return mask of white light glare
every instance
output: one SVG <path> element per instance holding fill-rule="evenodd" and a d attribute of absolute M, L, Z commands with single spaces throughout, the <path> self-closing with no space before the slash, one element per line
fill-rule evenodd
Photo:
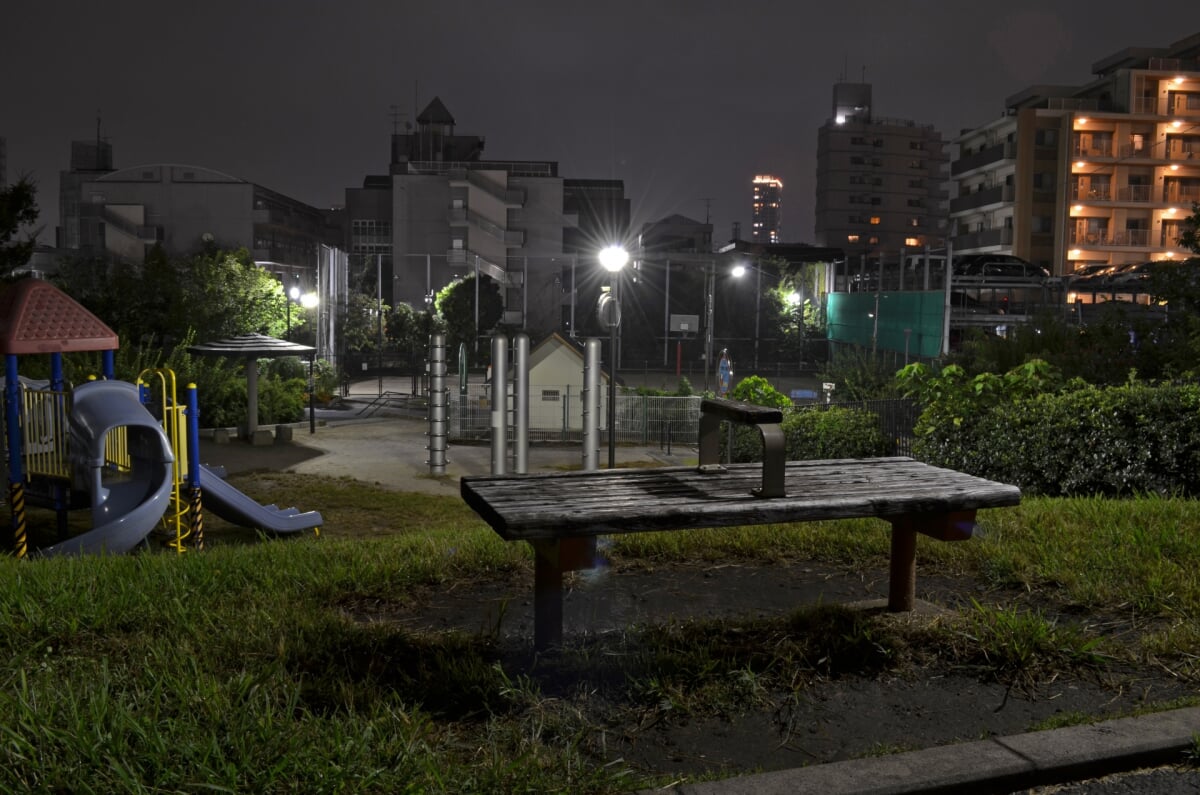
<path fill-rule="evenodd" d="M 629 259 L 628 253 L 623 247 L 615 245 L 610 245 L 600 251 L 598 256 L 600 263 L 607 271 L 615 273 L 621 270 L 627 263 Z"/>

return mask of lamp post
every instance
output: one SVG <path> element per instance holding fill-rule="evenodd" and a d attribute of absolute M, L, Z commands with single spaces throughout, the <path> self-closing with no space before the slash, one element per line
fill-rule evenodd
<path fill-rule="evenodd" d="M 609 273 L 609 292 L 601 297 L 598 307 L 601 322 L 609 326 L 610 332 L 610 359 L 608 417 L 608 468 L 615 468 L 615 429 L 617 332 L 621 318 L 617 290 L 620 272 L 629 261 L 629 254 L 622 246 L 610 245 L 599 252 L 598 258 L 602 267 Z"/>
<path fill-rule="evenodd" d="M 293 285 L 288 291 L 286 297 L 286 334 L 285 338 L 290 341 L 291 339 L 291 307 L 293 302 L 298 302 L 301 296 L 301 292 L 299 286 Z"/>
<path fill-rule="evenodd" d="M 706 316 L 705 343 L 705 392 L 709 390 L 709 374 L 713 352 L 713 320 L 714 314 L 713 310 L 715 281 L 715 260 L 709 260 L 709 268 L 706 274 L 705 307 Z"/>
<path fill-rule="evenodd" d="M 738 279 L 745 275 L 747 267 L 753 268 L 756 273 L 754 334 L 753 345 L 753 367 L 757 373 L 759 361 L 760 319 L 762 270 L 760 266 L 739 264 L 732 269 L 732 275 Z"/>

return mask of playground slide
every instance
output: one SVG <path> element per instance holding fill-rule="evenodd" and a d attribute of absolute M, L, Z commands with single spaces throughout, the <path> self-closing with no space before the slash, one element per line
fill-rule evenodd
<path fill-rule="evenodd" d="M 91 501 L 93 529 L 65 541 L 38 550 L 37 554 L 45 556 L 76 555 L 105 552 L 113 554 L 127 553 L 144 540 L 157 525 L 170 505 L 174 458 L 170 444 L 157 421 L 141 404 L 136 385 L 120 381 L 93 381 L 77 387 L 72 394 L 72 408 L 69 420 L 71 443 L 71 463 L 74 488 L 88 492 Z M 124 426 L 130 464 L 128 472 L 119 472 L 105 463 L 108 431 Z"/>
<path fill-rule="evenodd" d="M 245 527 L 257 529 L 276 534 L 290 534 L 318 527 L 324 523 L 321 514 L 315 511 L 299 512 L 294 508 L 280 509 L 274 506 L 263 506 L 223 480 L 209 467 L 200 465 L 200 484 L 204 507 L 229 522 Z"/>

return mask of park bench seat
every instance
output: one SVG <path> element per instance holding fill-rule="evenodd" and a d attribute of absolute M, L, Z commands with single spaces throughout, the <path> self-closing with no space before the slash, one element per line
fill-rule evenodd
<path fill-rule="evenodd" d="M 535 550 L 535 646 L 540 649 L 562 643 L 562 573 L 596 566 L 594 538 L 599 535 L 874 517 L 890 521 L 892 530 L 888 608 L 893 611 L 912 610 L 915 600 L 915 537 L 918 532 L 945 541 L 970 538 L 977 509 L 1017 505 L 1021 499 L 1018 488 L 900 457 L 787 462 L 783 469 L 783 497 L 757 496 L 764 479 L 764 464 L 608 470 L 521 475 L 462 477 L 462 498 L 505 540 L 530 542 Z"/>

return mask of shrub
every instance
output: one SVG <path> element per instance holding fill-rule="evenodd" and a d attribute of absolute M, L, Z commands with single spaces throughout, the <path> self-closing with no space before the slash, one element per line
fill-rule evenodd
<path fill-rule="evenodd" d="M 1061 385 L 1035 360 L 1002 376 L 985 374 L 969 380 L 959 368 L 946 368 L 940 376 L 905 371 L 925 407 L 918 425 L 914 454 L 925 462 L 1020 486 L 1026 492 L 1055 496 L 1092 495 L 1118 496 L 1145 493 L 1200 493 L 1200 385 L 1151 385 L 1133 382 L 1117 387 L 1097 387 L 1074 381 Z"/>
<path fill-rule="evenodd" d="M 851 458 L 876 457 L 890 454 L 890 443 L 879 428 L 878 417 L 873 412 L 834 406 L 826 407 L 813 406 L 799 409 L 786 415 L 782 427 L 785 439 L 785 451 L 787 460 L 810 460 L 830 458 Z M 733 432 L 733 462 L 760 461 L 763 455 L 761 435 L 755 427 L 736 425 Z"/>
<path fill-rule="evenodd" d="M 784 409 L 791 408 L 792 404 L 790 399 L 776 389 L 764 378 L 760 376 L 750 376 L 741 380 L 730 393 L 730 399 L 757 405 Z"/>

